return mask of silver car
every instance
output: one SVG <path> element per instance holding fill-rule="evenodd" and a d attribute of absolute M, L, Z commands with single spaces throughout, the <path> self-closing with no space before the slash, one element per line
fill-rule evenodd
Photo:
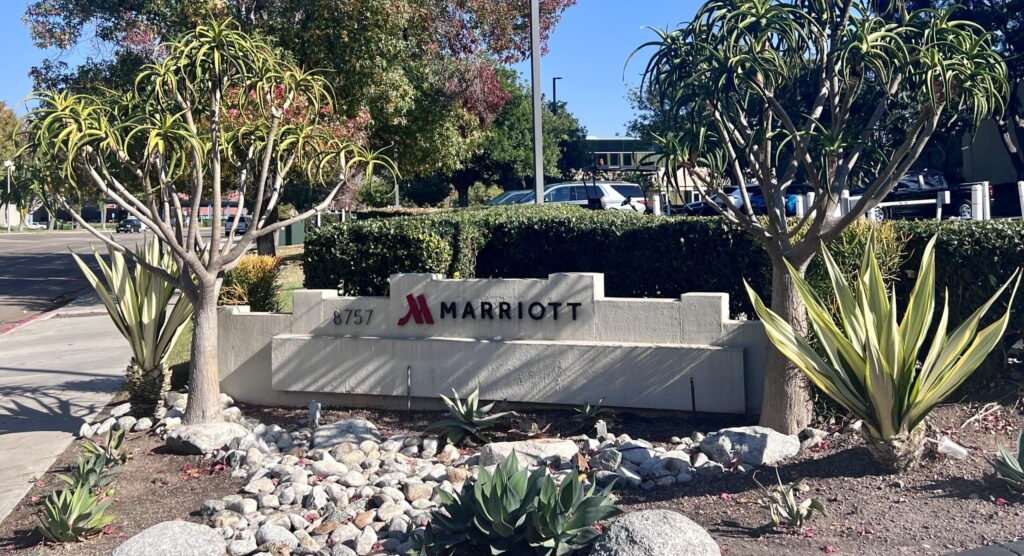
<path fill-rule="evenodd" d="M 641 187 L 637 184 L 625 182 L 564 182 L 545 186 L 544 203 L 569 204 L 585 206 L 589 205 L 591 198 L 599 201 L 603 210 L 629 210 L 644 213 L 647 209 L 647 200 Z M 535 196 L 533 192 L 520 199 L 520 203 L 534 203 Z"/>

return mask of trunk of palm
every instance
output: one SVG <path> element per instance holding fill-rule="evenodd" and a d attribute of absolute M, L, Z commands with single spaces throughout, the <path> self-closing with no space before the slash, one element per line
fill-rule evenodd
<path fill-rule="evenodd" d="M 808 380 L 801 371 L 773 345 L 769 351 L 765 372 L 760 424 L 786 434 L 797 434 L 810 424 L 813 412 Z M 794 330 L 807 335 L 806 308 L 782 259 L 778 258 L 771 263 L 773 267 L 771 309 L 793 326 Z M 794 263 L 790 261 L 803 276 L 808 262 Z"/>
<path fill-rule="evenodd" d="M 922 457 L 925 447 L 925 427 L 923 423 L 909 432 L 903 431 L 889 439 L 884 439 L 872 432 L 867 426 L 863 426 L 861 430 L 866 446 L 874 459 L 882 465 L 888 472 L 895 473 L 907 471 L 915 466 Z"/>
<path fill-rule="evenodd" d="M 219 374 L 217 358 L 218 344 L 217 302 L 220 288 L 219 280 L 212 283 L 198 283 L 199 292 L 194 301 L 194 327 L 188 388 L 188 401 L 183 421 L 186 425 L 218 421 L 222 420 L 220 401 Z"/>

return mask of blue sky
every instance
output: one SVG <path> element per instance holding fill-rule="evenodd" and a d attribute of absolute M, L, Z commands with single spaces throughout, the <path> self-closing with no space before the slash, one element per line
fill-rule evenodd
<path fill-rule="evenodd" d="M 591 136 L 610 137 L 625 133 L 625 125 L 633 116 L 626 97 L 629 84 L 636 85 L 646 59 L 643 55 L 633 61 L 623 74 L 624 65 L 629 54 L 638 46 L 653 36 L 644 26 L 673 27 L 693 14 L 698 4 L 695 0 L 578 0 L 578 5 L 568 10 L 551 37 L 549 54 L 542 59 L 542 82 L 545 95 L 551 95 L 551 77 L 562 76 L 558 84 L 558 98 L 568 102 L 569 109 L 578 116 Z M 28 29 L 21 21 L 26 2 L 19 0 L 1 0 L 0 5 L 0 52 L 3 62 L 0 66 L 0 99 L 24 114 L 24 106 L 17 106 L 31 91 L 30 68 L 46 57 L 47 53 L 34 47 L 30 39 Z M 62 55 L 64 60 L 73 66 L 92 53 L 88 45 Z M 516 66 L 529 81 L 529 63 Z"/>

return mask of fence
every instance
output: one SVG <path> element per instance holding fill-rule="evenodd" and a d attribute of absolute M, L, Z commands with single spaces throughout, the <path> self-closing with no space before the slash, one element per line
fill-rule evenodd
<path fill-rule="evenodd" d="M 935 205 L 935 218 L 940 221 L 943 217 L 944 206 L 951 204 L 951 194 L 949 189 L 936 192 L 933 198 L 928 198 L 878 203 L 865 212 L 864 218 L 871 220 L 878 220 L 879 213 L 877 209 L 884 209 L 905 206 L 928 205 Z M 990 185 L 988 181 L 965 184 L 960 184 L 960 188 L 970 187 L 970 209 L 971 220 L 991 220 L 991 210 Z M 848 214 L 860 200 L 862 196 L 851 196 L 848 191 L 844 190 L 841 195 L 838 205 L 834 211 L 837 216 Z M 814 206 L 815 194 L 811 192 L 796 198 L 796 216 L 804 216 L 807 207 Z M 1022 209 L 1024 214 L 1024 182 L 1018 182 L 1018 194 Z"/>

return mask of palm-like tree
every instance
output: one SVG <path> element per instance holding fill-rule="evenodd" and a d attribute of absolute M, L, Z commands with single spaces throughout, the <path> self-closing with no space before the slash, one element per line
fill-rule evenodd
<path fill-rule="evenodd" d="M 355 175 L 369 175 L 377 164 L 392 166 L 387 159 L 346 138 L 343 122 L 331 112 L 333 94 L 321 75 L 294 66 L 263 40 L 243 33 L 232 20 L 206 22 L 163 47 L 159 58 L 143 68 L 131 90 L 111 92 L 103 96 L 47 92 L 35 93 L 38 106 L 28 117 L 29 148 L 61 165 L 71 188 L 97 190 L 143 222 L 168 249 L 180 272 L 172 274 L 93 229 L 67 202 L 69 191 L 51 187 L 51 192 L 79 223 L 109 245 L 178 287 L 194 307 L 194 327 L 186 424 L 220 420 L 216 306 L 223 275 L 235 265 L 254 241 L 326 208 Z M 291 176 L 296 174 L 332 185 L 330 193 L 316 207 L 287 220 L 270 219 Z M 222 199 L 230 191 L 239 191 L 239 207 L 229 228 L 229 240 L 223 244 Z M 198 206 L 211 205 L 211 242 L 201 236 Z M 234 233 L 245 202 L 250 201 L 251 227 L 238 238 Z"/>
<path fill-rule="evenodd" d="M 902 2 L 888 2 L 883 13 L 869 0 L 710 0 L 698 10 L 693 21 L 674 31 L 657 31 L 658 38 L 640 47 L 655 49 L 645 69 L 644 85 L 685 125 L 655 138 L 667 155 L 663 159 L 669 177 L 687 168 L 706 199 L 716 194 L 728 179 L 740 186 L 742 204 L 723 196 L 722 216 L 760 240 L 773 264 L 771 309 L 803 333 L 807 331 L 805 311 L 786 263 L 802 276 L 817 250 L 883 199 L 903 173 L 910 169 L 937 128 L 950 117 L 967 117 L 977 122 L 1002 109 L 1007 87 L 1005 63 L 993 49 L 989 34 L 977 25 L 953 19 L 951 10 L 906 10 Z M 779 351 L 773 349 L 767 365 L 761 423 L 792 434 L 808 424 L 812 413 L 805 378 Z M 785 190 L 797 182 L 808 183 L 816 195 L 802 218 L 786 219 Z M 760 184 L 769 208 L 764 219 L 753 215 L 746 188 L 749 183 Z M 864 192 L 846 215 L 836 212 L 842 193 L 854 189 Z"/>

